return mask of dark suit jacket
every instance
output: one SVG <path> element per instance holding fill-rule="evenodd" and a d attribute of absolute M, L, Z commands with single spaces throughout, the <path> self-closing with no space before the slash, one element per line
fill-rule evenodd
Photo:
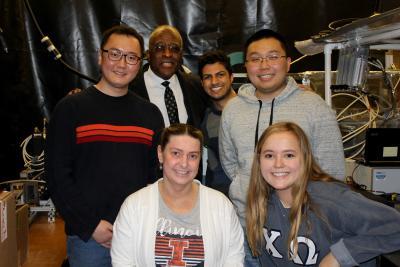
<path fill-rule="evenodd" d="M 179 70 L 176 74 L 178 78 L 182 91 L 184 99 L 184 104 L 186 108 L 188 115 L 188 121 L 183 123 L 187 123 L 192 125 L 199 129 L 204 115 L 207 104 L 208 99 L 206 94 L 203 89 L 199 77 L 193 74 L 189 74 Z M 148 66 L 145 66 L 136 77 L 129 87 L 133 92 L 146 99 L 149 100 L 149 96 L 145 84 L 143 75 L 145 70 L 146 72 Z"/>

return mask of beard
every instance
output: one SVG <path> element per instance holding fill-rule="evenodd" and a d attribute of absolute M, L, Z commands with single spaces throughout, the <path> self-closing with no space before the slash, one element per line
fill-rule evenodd
<path fill-rule="evenodd" d="M 210 95 L 208 96 L 212 99 L 210 100 L 218 101 L 223 99 L 227 97 L 228 96 L 229 96 L 231 88 L 230 86 L 222 95 L 214 96 L 216 95 Z M 214 86 L 214 87 L 218 87 L 219 85 L 218 86 Z"/>

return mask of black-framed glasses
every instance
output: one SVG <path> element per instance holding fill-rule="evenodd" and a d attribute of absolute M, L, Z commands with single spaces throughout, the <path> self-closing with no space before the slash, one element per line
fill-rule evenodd
<path fill-rule="evenodd" d="M 260 64 L 265 60 L 271 63 L 272 64 L 277 63 L 279 59 L 288 57 L 286 56 L 281 56 L 277 54 L 272 54 L 264 57 L 260 56 L 255 56 L 251 57 L 248 59 L 246 59 L 246 62 L 248 62 L 252 64 Z"/>
<path fill-rule="evenodd" d="M 157 44 L 153 45 L 152 50 L 156 52 L 163 52 L 167 50 L 165 49 L 169 49 L 172 53 L 176 53 L 176 54 L 180 53 L 182 49 L 180 45 L 175 43 L 166 44 L 164 43 L 155 43 Z"/>
<path fill-rule="evenodd" d="M 139 57 L 133 53 L 128 53 L 124 54 L 121 50 L 114 48 L 112 48 L 107 50 L 105 49 L 101 49 L 102 51 L 107 53 L 108 55 L 109 60 L 113 61 L 117 61 L 121 60 L 122 57 L 125 57 L 125 61 L 127 64 L 134 65 L 138 64 L 138 62 L 143 58 Z"/>

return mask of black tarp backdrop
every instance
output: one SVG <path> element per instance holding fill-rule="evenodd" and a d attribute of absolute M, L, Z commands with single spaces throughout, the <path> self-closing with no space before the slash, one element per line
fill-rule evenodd
<path fill-rule="evenodd" d="M 333 1 L 313 0 L 266 0 L 262 1 L 250 0 L 194 0 L 190 1 L 154 0 L 140 1 L 126 0 L 30 0 L 31 7 L 44 34 L 49 36 L 61 53 L 64 60 L 84 74 L 98 79 L 97 52 L 102 31 L 121 21 L 137 29 L 145 38 L 146 43 L 150 32 L 159 24 L 170 24 L 176 26 L 182 33 L 185 45 L 184 52 L 184 64 L 196 71 L 196 57 L 210 49 L 222 49 L 229 53 L 241 50 L 244 42 L 249 35 L 261 28 L 271 28 L 279 31 L 288 37 L 289 41 L 304 40 L 321 31 L 326 30 L 329 23 L 335 20 L 346 18 L 358 18 L 370 16 L 373 12 L 376 4 L 376 0 L 337 0 Z M 53 54 L 49 53 L 40 41 L 41 37 L 25 7 L 23 0 L 0 0 L 0 23 L 9 52 L 0 49 L 0 69 L 1 93 L 0 112 L 2 136 L 0 143 L 0 181 L 17 178 L 23 166 L 19 144 L 32 132 L 35 126 L 41 127 L 43 117 L 48 117 L 57 101 L 74 87 L 85 88 L 91 83 L 66 70 L 58 61 L 53 60 Z M 323 55 L 318 55 L 305 59 L 292 67 L 292 71 L 323 70 Z M 386 11 L 400 6 L 400 0 L 386 0 L 380 4 L 380 11 Z M 301 55 L 292 47 L 290 53 L 294 59 Z"/>

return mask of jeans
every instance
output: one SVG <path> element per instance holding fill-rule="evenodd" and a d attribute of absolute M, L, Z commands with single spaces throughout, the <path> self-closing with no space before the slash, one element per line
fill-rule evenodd
<path fill-rule="evenodd" d="M 85 242 L 77 236 L 67 236 L 67 254 L 70 266 L 71 267 L 112 267 L 111 262 L 110 249 L 103 247 L 92 238 Z"/>
<path fill-rule="evenodd" d="M 258 257 L 253 257 L 252 253 L 247 240 L 246 236 L 245 234 L 244 243 L 244 250 L 245 254 L 244 265 L 246 267 L 260 267 L 261 265 Z"/>

